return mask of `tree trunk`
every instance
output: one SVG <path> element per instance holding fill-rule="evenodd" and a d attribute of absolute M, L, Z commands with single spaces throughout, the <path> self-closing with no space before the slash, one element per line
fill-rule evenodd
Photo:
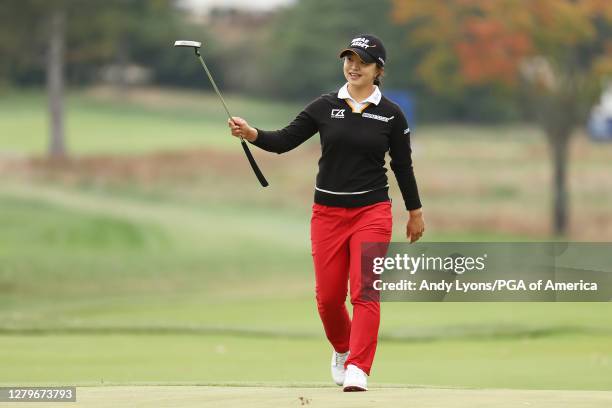
<path fill-rule="evenodd" d="M 566 234 L 567 230 L 568 217 L 567 178 L 568 148 L 569 135 L 559 135 L 556 137 L 549 135 L 549 142 L 553 158 L 553 200 L 552 204 L 553 208 L 553 231 L 556 236 L 562 236 Z"/>
<path fill-rule="evenodd" d="M 116 85 L 121 95 L 125 96 L 127 89 L 127 68 L 129 59 L 127 46 L 126 44 L 127 40 L 125 38 L 121 38 L 118 46 L 116 60 L 118 71 L 118 75 Z"/>
<path fill-rule="evenodd" d="M 58 9 L 51 12 L 50 20 L 49 43 L 46 65 L 48 104 L 50 119 L 50 134 L 49 153 L 52 158 L 64 158 L 66 155 L 66 150 L 64 130 L 64 103 L 63 99 L 64 85 L 64 72 L 65 34 L 65 11 Z"/>

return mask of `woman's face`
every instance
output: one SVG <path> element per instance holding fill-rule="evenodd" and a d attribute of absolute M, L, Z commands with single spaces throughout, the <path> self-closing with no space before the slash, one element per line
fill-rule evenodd
<path fill-rule="evenodd" d="M 343 69 L 345 77 L 350 84 L 358 87 L 372 84 L 379 73 L 379 69 L 375 63 L 365 63 L 354 53 L 350 52 L 345 55 Z"/>

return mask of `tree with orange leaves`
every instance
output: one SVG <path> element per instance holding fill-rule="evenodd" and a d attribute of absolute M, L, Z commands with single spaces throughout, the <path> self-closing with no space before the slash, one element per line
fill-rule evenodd
<path fill-rule="evenodd" d="M 575 127 L 584 122 L 586 114 L 597 96 L 605 77 L 612 74 L 612 1 L 602 0 L 393 0 L 392 21 L 406 26 L 411 43 L 425 50 L 424 57 L 419 65 L 418 74 L 433 90 L 459 93 L 470 85 L 494 84 L 511 89 L 521 88 L 527 96 L 530 109 L 547 136 L 553 161 L 553 223 L 555 235 L 565 234 L 567 223 L 567 202 L 566 171 L 569 141 Z"/>

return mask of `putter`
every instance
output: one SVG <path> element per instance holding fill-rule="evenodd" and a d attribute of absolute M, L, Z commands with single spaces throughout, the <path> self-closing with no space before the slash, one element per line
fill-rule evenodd
<path fill-rule="evenodd" d="M 188 47 L 193 48 L 195 53 L 204 69 L 216 93 L 220 99 L 227 114 L 230 120 L 232 120 L 232 116 L 214 80 L 201 55 L 199 50 L 202 45 L 202 42 L 179 40 L 174 42 L 174 47 Z M 256 176 L 263 187 L 265 187 L 269 185 L 263 174 L 259 168 L 246 143 L 242 136 L 240 135 L 241 144 L 249 162 Z"/>

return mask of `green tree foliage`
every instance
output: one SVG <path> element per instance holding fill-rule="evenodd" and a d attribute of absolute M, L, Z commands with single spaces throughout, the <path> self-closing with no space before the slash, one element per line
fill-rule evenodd
<path fill-rule="evenodd" d="M 383 38 L 388 49 L 388 70 L 398 69 L 402 60 L 400 55 L 393 54 L 393 28 L 387 23 L 391 4 L 387 1 L 369 1 L 365 0 L 341 1 L 308 0 L 298 2 L 292 7 L 286 9 L 277 17 L 276 22 L 265 42 L 266 47 L 261 59 L 266 66 L 267 76 L 261 85 L 270 95 L 297 98 L 310 98 L 333 89 L 344 83 L 341 61 L 337 55 L 338 51 L 347 45 L 352 37 L 361 33 L 371 33 Z M 395 75 L 386 82 L 390 85 L 409 84 L 410 77 Z"/>
<path fill-rule="evenodd" d="M 263 77 L 253 90 L 276 97 L 288 97 L 298 99 L 307 99 L 336 88 L 344 82 L 340 61 L 336 54 L 355 34 L 370 33 L 380 36 L 384 41 L 389 55 L 383 87 L 409 90 L 415 96 L 418 118 L 428 120 L 436 119 L 455 120 L 496 120 L 516 118 L 518 114 L 514 99 L 500 90 L 491 90 L 490 86 L 474 85 L 463 89 L 461 93 L 452 93 L 445 89 L 432 89 L 419 73 L 418 68 L 426 52 L 416 41 L 406 36 L 406 25 L 393 23 L 392 15 L 393 9 L 391 0 L 356 0 L 348 1 L 302 0 L 282 12 L 262 45 L 264 51 L 256 62 Z"/>
<path fill-rule="evenodd" d="M 405 25 L 407 32 L 425 51 L 417 71 L 432 90 L 460 95 L 472 85 L 487 85 L 509 91 L 522 90 L 528 108 L 543 129 L 548 139 L 553 163 L 553 229 L 556 234 L 564 234 L 567 226 L 567 195 L 566 178 L 569 141 L 575 127 L 583 123 L 605 76 L 612 75 L 612 42 L 609 37 L 612 27 L 612 2 L 604 0 L 463 0 L 459 1 L 395 0 L 393 14 L 395 22 Z"/>
<path fill-rule="evenodd" d="M 184 15 L 177 9 L 176 0 L 118 0 L 96 1 L 62 0 L 47 1 L 41 0 L 2 0 L 0 11 L 0 76 L 5 82 L 27 85 L 42 84 L 45 79 L 45 55 L 48 45 L 49 18 L 54 10 L 62 10 L 66 16 L 65 38 L 66 42 L 66 77 L 69 82 L 75 84 L 90 83 L 95 80 L 101 66 L 113 63 L 117 64 L 136 63 L 149 67 L 161 82 L 167 82 L 173 72 L 175 78 L 195 78 L 198 71 L 192 68 L 182 72 L 184 65 L 191 67 L 195 64 L 178 64 L 186 61 L 184 53 L 178 53 L 172 47 L 172 42 L 180 36 L 203 38 L 203 29 L 185 21 Z"/>
<path fill-rule="evenodd" d="M 64 121 L 63 96 L 66 73 L 76 82 L 89 79 L 98 71 L 94 68 L 99 64 L 114 59 L 121 65 L 127 63 L 133 50 L 150 51 L 167 36 L 167 47 L 171 48 L 173 37 L 171 28 L 176 27 L 174 16 L 174 0 L 108 0 L 104 2 L 87 2 L 75 0 L 4 0 L 0 11 L 0 51 L 2 55 L 0 66 L 0 75 L 17 83 L 33 84 L 46 82 L 50 116 L 50 132 L 49 151 L 52 157 L 64 157 L 67 151 L 63 125 Z"/>

